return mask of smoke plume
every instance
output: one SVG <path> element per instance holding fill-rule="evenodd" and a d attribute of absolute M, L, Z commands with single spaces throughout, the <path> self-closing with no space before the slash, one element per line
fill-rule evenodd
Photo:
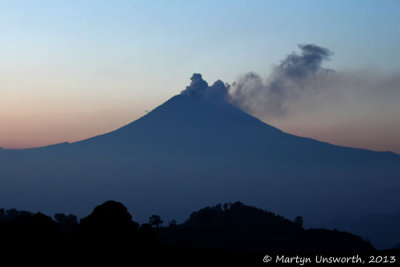
<path fill-rule="evenodd" d="M 376 149 L 400 151 L 398 140 L 400 133 L 400 126 L 398 116 L 400 112 L 400 73 L 382 73 L 376 70 L 348 71 L 331 70 L 323 67 L 323 63 L 330 59 L 333 54 L 329 49 L 312 44 L 299 45 L 300 53 L 291 53 L 272 69 L 271 73 L 265 78 L 256 73 L 250 72 L 237 79 L 229 88 L 230 100 L 232 104 L 253 115 L 284 130 L 294 133 L 324 140 L 338 144 L 365 147 Z"/>
<path fill-rule="evenodd" d="M 209 100 L 220 100 L 225 99 L 228 95 L 228 89 L 226 85 L 220 80 L 216 81 L 212 86 L 209 86 L 207 82 L 203 79 L 201 74 L 194 73 L 191 78 L 191 84 L 184 89 L 180 94 L 199 98 L 203 98 Z"/>
<path fill-rule="evenodd" d="M 296 99 L 305 95 L 316 88 L 310 87 L 309 81 L 314 81 L 319 80 L 324 76 L 332 74 L 333 71 L 322 67 L 323 61 L 328 60 L 334 54 L 328 49 L 311 44 L 299 45 L 301 51 L 300 55 L 293 53 L 289 55 L 277 66 L 275 66 L 272 72 L 266 80 L 263 80 L 258 74 L 250 72 L 231 85 L 230 92 L 234 104 L 251 113 L 262 113 L 269 117 L 282 116 L 289 112 L 291 106 Z"/>

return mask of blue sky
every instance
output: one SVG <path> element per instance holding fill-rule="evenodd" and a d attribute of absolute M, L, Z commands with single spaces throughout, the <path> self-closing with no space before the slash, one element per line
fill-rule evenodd
<path fill-rule="evenodd" d="M 278 64 L 288 54 L 297 50 L 297 44 L 311 43 L 331 49 L 336 54 L 324 66 L 337 70 L 370 70 L 387 73 L 397 73 L 400 68 L 400 26 L 400 2 L 395 0 L 313 1 L 296 1 L 1 1 L 0 18 L 0 147 L 21 147 L 42 145 L 64 141 L 74 141 L 114 129 L 137 118 L 185 88 L 192 73 L 199 71 L 210 84 L 218 79 L 231 83 L 250 70 L 266 77 L 274 64 Z M 290 129 L 290 121 L 283 124 Z"/>

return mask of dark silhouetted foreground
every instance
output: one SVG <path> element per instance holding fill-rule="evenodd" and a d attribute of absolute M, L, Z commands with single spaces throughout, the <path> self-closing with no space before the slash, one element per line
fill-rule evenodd
<path fill-rule="evenodd" d="M 242 264 L 248 266 L 263 264 L 262 259 L 265 254 L 308 255 L 320 254 L 335 255 L 372 254 L 376 252 L 372 245 L 361 238 L 350 233 L 320 229 L 305 230 L 302 226 L 302 219 L 299 215 L 293 222 L 278 215 L 245 205 L 240 202 L 221 204 L 211 207 L 207 207 L 192 213 L 189 219 L 181 225 L 172 220 L 167 227 L 161 227 L 162 219 L 157 215 L 152 215 L 149 219 L 149 224 L 140 225 L 134 221 L 124 205 L 114 201 L 108 201 L 94 208 L 92 213 L 78 222 L 76 216 L 58 213 L 52 218 L 39 213 L 22 212 L 15 210 L 0 210 L 0 235 L 2 239 L 1 257 L 11 257 L 15 263 L 38 262 L 45 264 L 74 264 L 78 263 L 92 264 L 96 263 L 109 264 L 130 264 L 142 262 L 157 264 L 173 263 L 191 266 L 199 264 Z"/>

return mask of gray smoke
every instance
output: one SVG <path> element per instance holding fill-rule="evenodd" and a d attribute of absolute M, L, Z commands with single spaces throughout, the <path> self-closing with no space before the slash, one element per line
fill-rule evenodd
<path fill-rule="evenodd" d="M 191 84 L 184 89 L 181 93 L 183 95 L 200 98 L 203 98 L 209 100 L 220 100 L 225 99 L 228 95 L 228 87 L 220 80 L 216 81 L 212 86 L 209 86 L 207 82 L 203 79 L 201 74 L 194 73 L 191 78 Z"/>
<path fill-rule="evenodd" d="M 289 132 L 319 139 L 337 144 L 400 152 L 400 144 L 398 140 L 400 133 L 399 115 L 400 111 L 400 72 L 384 73 L 376 70 L 348 71 L 331 70 L 323 67 L 323 63 L 330 59 L 333 54 L 330 50 L 314 45 L 307 45 L 299 45 L 300 53 L 293 53 L 289 55 L 276 66 L 274 66 L 270 74 L 265 78 L 255 73 L 250 72 L 241 77 L 229 87 L 230 101 L 239 108 L 279 128 Z"/>
<path fill-rule="evenodd" d="M 232 97 L 232 102 L 236 105 L 252 114 L 260 112 L 267 116 L 273 117 L 286 115 L 289 111 L 291 106 L 296 99 L 305 95 L 315 88 L 309 85 L 309 81 L 314 81 L 321 80 L 322 76 L 333 74 L 333 71 L 322 67 L 322 63 L 330 58 L 334 54 L 329 50 L 310 43 L 305 45 L 298 45 L 301 51 L 300 55 L 293 53 L 289 55 L 278 65 L 274 67 L 272 72 L 267 79 L 263 80 L 258 74 L 250 72 L 242 77 L 230 86 L 230 93 Z"/>
<path fill-rule="evenodd" d="M 324 60 L 329 60 L 329 57 L 334 54 L 328 49 L 311 44 L 305 45 L 298 45 L 301 50 L 302 54 L 300 55 L 293 53 L 283 60 L 280 65 L 275 68 L 275 74 L 279 76 L 275 78 L 279 78 L 301 79 L 310 75 L 314 74 L 319 71 L 327 71 L 320 66 Z"/>

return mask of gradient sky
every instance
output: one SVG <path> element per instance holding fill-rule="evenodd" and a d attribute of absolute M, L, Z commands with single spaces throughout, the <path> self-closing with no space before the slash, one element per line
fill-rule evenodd
<path fill-rule="evenodd" d="M 4 148 L 19 148 L 39 146 L 68 141 L 75 141 L 116 129 L 136 119 L 185 88 L 192 73 L 199 72 L 210 84 L 218 79 L 231 83 L 246 72 L 253 71 L 266 78 L 272 67 L 297 48 L 298 44 L 311 43 L 331 49 L 336 54 L 323 66 L 340 71 L 384 73 L 392 81 L 400 71 L 400 0 L 309 1 L 110 1 L 0 1 L 0 146 Z M 351 105 L 337 113 L 331 103 L 330 109 L 304 112 L 283 119 L 263 120 L 288 132 L 342 145 L 400 152 L 400 120 L 396 101 L 355 109 Z M 393 95 L 397 96 L 400 90 L 395 82 Z"/>

